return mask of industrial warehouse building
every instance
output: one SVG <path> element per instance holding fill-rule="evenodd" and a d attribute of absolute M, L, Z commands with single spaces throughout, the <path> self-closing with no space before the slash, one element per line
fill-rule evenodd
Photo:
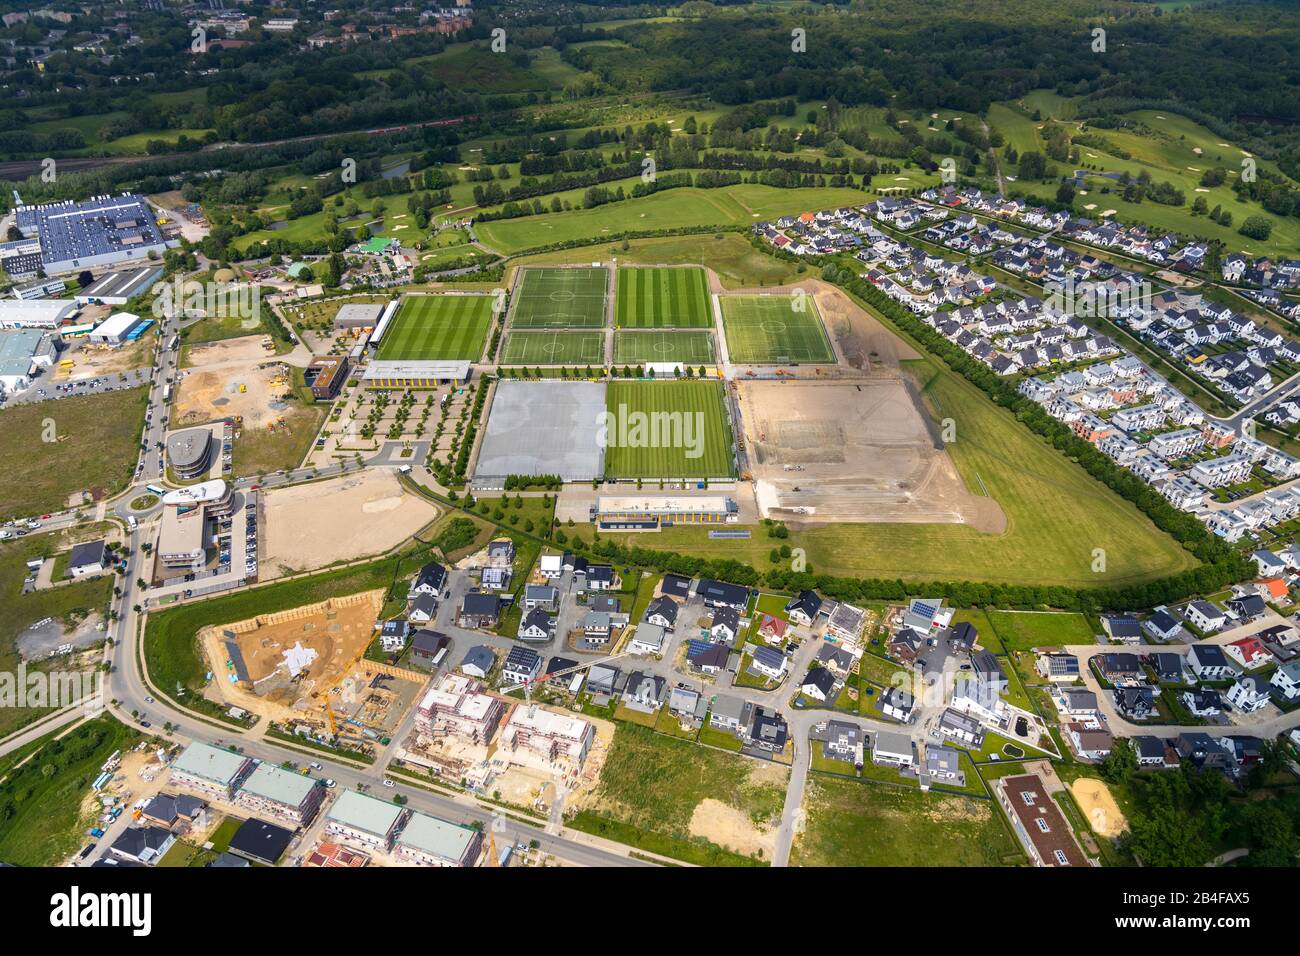
<path fill-rule="evenodd" d="M 100 303 L 110 305 L 124 305 L 132 298 L 148 292 L 162 275 L 162 269 L 158 267 L 144 267 L 142 268 L 112 270 L 103 274 L 94 282 L 75 296 L 76 300 L 81 304 Z"/>
<path fill-rule="evenodd" d="M 211 465 L 213 439 L 211 431 L 208 427 L 199 427 L 172 433 L 166 440 L 167 459 L 170 467 L 177 477 L 184 480 L 196 478 L 206 474 Z"/>
<path fill-rule="evenodd" d="M 139 337 L 152 321 L 144 319 L 135 314 L 123 312 L 112 315 L 93 329 L 88 336 L 89 341 L 95 344 L 107 345 L 116 347 Z"/>
<path fill-rule="evenodd" d="M 363 376 L 363 384 L 368 388 L 435 388 L 441 385 L 465 383 L 470 379 L 470 361 L 419 361 L 373 360 L 369 364 Z"/>
<path fill-rule="evenodd" d="M 592 520 L 603 530 L 657 530 L 662 526 L 678 524 L 720 524 L 739 521 L 739 510 L 735 501 L 723 495 L 693 496 L 638 495 L 621 497 L 600 496 L 592 509 Z"/>
<path fill-rule="evenodd" d="M 551 381 L 530 382 L 506 380 L 497 384 L 485 434 L 475 469 L 475 481 L 501 479 L 511 475 L 559 475 L 564 481 L 589 481 L 603 473 L 603 451 L 597 425 L 606 409 L 606 391 L 604 383 Z"/>
<path fill-rule="evenodd" d="M 30 300 L 7 299 L 0 301 L 0 328 L 34 328 L 55 329 L 78 312 L 80 306 L 73 300 L 40 299 Z"/>
<path fill-rule="evenodd" d="M 58 347 L 56 336 L 38 329 L 18 329 L 9 331 L 0 331 L 0 392 L 11 392 L 25 388 L 40 368 L 52 366 L 57 357 Z"/>
<path fill-rule="evenodd" d="M 21 205 L 15 209 L 17 227 L 25 237 L 35 237 L 40 243 L 42 264 L 47 273 L 56 273 L 112 265 L 129 261 L 147 262 L 150 253 L 160 257 L 170 245 L 158 227 L 146 200 L 140 195 L 123 194 L 119 196 L 102 196 L 83 201 L 69 201 L 35 206 Z"/>
<path fill-rule="evenodd" d="M 66 281 L 60 278 L 37 279 L 14 287 L 13 292 L 16 298 L 24 300 L 32 300 L 59 296 L 66 291 Z"/>

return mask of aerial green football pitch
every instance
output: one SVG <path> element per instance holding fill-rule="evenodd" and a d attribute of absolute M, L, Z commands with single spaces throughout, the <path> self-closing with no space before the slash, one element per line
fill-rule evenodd
<path fill-rule="evenodd" d="M 666 381 L 613 381 L 607 386 L 606 405 L 609 415 L 606 431 L 605 474 L 612 478 L 697 478 L 734 476 L 734 449 L 732 431 L 720 381 Z"/>
<path fill-rule="evenodd" d="M 714 356 L 712 334 L 705 331 L 628 330 L 615 332 L 614 361 L 620 364 L 630 364 L 680 362 L 690 365 L 713 362 Z"/>
<path fill-rule="evenodd" d="M 552 365 L 595 364 L 604 365 L 605 331 L 511 331 L 507 336 L 501 361 L 505 365 Z"/>
<path fill-rule="evenodd" d="M 782 295 L 724 296 L 720 299 L 729 360 L 735 363 L 754 364 L 834 363 L 834 353 L 828 336 L 811 295 L 796 296 Z"/>
<path fill-rule="evenodd" d="M 671 268 L 623 268 L 618 271 L 616 295 L 616 327 L 621 328 L 705 328 L 713 325 L 706 273 L 702 268 L 692 267 Z"/>
<path fill-rule="evenodd" d="M 511 326 L 519 329 L 578 328 L 597 328 L 605 325 L 605 309 L 609 271 L 601 268 L 525 268 L 516 290 Z"/>
<path fill-rule="evenodd" d="M 380 344 L 377 357 L 382 360 L 461 360 L 476 361 L 480 358 L 492 319 L 494 298 L 489 295 L 418 295 L 405 298 Z"/>

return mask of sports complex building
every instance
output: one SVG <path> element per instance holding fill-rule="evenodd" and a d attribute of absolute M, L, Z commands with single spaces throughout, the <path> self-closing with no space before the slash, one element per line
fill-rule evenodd
<path fill-rule="evenodd" d="M 717 525 L 736 522 L 739 518 L 739 510 L 735 500 L 721 495 L 695 496 L 638 496 L 599 496 L 591 510 L 591 519 L 601 530 L 652 531 L 661 527 L 680 524 L 695 525 Z"/>
<path fill-rule="evenodd" d="M 424 361 L 372 360 L 367 366 L 361 380 L 366 388 L 403 388 L 432 389 L 441 385 L 465 383 L 470 379 L 470 361 Z"/>

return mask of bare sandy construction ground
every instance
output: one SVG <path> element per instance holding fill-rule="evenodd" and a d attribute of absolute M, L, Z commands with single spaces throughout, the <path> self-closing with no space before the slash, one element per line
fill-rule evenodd
<path fill-rule="evenodd" d="M 136 341 L 117 348 L 112 348 L 86 345 L 63 357 L 72 360 L 74 364 L 69 370 L 55 365 L 50 380 L 59 384 L 121 373 L 150 365 L 156 337 L 155 333 L 149 332 Z"/>
<path fill-rule="evenodd" d="M 739 385 L 740 408 L 759 507 L 763 516 L 810 522 L 894 522 L 967 523 L 990 531 L 1002 514 L 990 500 L 969 493 L 905 378 L 895 372 L 883 371 L 856 381 L 746 381 Z M 990 504 L 998 515 L 989 515 Z"/>
<path fill-rule="evenodd" d="M 1106 784 L 1102 781 L 1090 778 L 1079 778 L 1070 785 L 1071 792 L 1095 833 L 1104 837 L 1116 837 L 1127 829 L 1127 821 Z"/>
<path fill-rule="evenodd" d="M 264 428 L 276 422 L 291 405 L 286 400 L 292 393 L 292 372 L 288 365 L 262 346 L 265 336 L 247 336 L 191 347 L 187 355 L 189 366 L 183 370 L 175 398 L 174 423 L 180 427 L 214 420 L 242 416 L 246 428 Z"/>
<path fill-rule="evenodd" d="M 404 491 L 393 471 L 370 469 L 351 475 L 266 492 L 262 577 L 276 577 L 292 571 L 309 570 L 389 551 L 430 523 L 441 512 L 435 505 Z"/>
<path fill-rule="evenodd" d="M 384 590 L 379 589 L 246 620 L 202 629 L 200 639 L 215 678 L 214 687 L 224 701 L 275 720 L 285 720 L 317 690 L 327 690 L 343 678 L 374 636 L 374 623 L 383 605 Z M 237 673 L 228 644 L 237 646 L 249 683 L 229 680 Z M 291 672 L 286 652 L 300 655 L 302 659 L 315 655 L 296 675 Z"/>
<path fill-rule="evenodd" d="M 859 306 L 842 290 L 822 282 L 811 283 L 819 310 L 846 364 L 857 369 L 869 369 L 882 367 L 897 367 L 899 362 L 922 358 L 914 349 Z"/>

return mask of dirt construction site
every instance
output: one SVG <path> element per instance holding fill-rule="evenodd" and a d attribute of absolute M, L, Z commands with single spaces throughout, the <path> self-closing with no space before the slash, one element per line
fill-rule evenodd
<path fill-rule="evenodd" d="M 186 426 L 218 419 L 242 417 L 245 429 L 275 427 L 289 405 L 287 400 L 293 393 L 292 369 L 265 346 L 271 340 L 265 335 L 254 335 L 192 346 L 187 351 L 188 367 L 183 369 L 175 398 L 173 420 L 174 426 Z"/>
<path fill-rule="evenodd" d="M 985 511 L 992 502 L 968 492 L 913 388 L 901 372 L 882 367 L 860 379 L 820 381 L 750 381 L 738 383 L 739 407 L 759 509 L 763 516 L 798 522 L 904 522 L 989 524 Z"/>
<path fill-rule="evenodd" d="M 346 679 L 374 636 L 374 625 L 383 606 L 384 590 L 377 589 L 237 622 L 206 627 L 198 634 L 211 671 L 216 675 L 211 688 L 220 701 L 281 722 L 317 716 L 325 701 L 312 701 L 312 695 L 326 693 Z"/>
<path fill-rule="evenodd" d="M 266 518 L 262 556 L 263 577 L 271 578 L 389 551 L 433 521 L 440 514 L 439 507 L 405 491 L 392 470 L 369 469 L 344 476 L 290 487 L 272 489 L 263 494 Z M 322 500 L 329 503 L 327 511 L 320 510 Z"/>

